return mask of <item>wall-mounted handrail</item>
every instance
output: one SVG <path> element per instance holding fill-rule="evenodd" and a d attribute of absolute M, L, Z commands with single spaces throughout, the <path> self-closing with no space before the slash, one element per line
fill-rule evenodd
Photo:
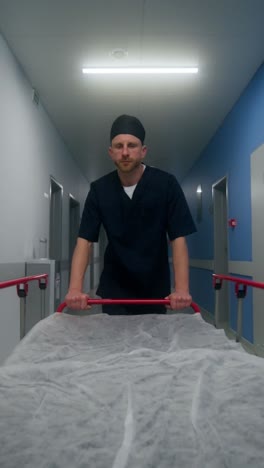
<path fill-rule="evenodd" d="M 103 305 L 121 305 L 119 304 L 128 305 L 167 305 L 171 304 L 169 299 L 87 299 L 87 304 L 90 305 L 100 304 Z M 192 302 L 190 306 L 194 311 L 196 313 L 200 313 L 200 309 L 198 305 L 196 303 Z M 67 306 L 65 301 L 58 306 L 57 311 L 58 312 L 62 312 L 64 308 L 68 307 Z"/>
<path fill-rule="evenodd" d="M 44 318 L 45 312 L 45 291 L 47 287 L 48 279 L 48 274 L 44 273 L 46 274 L 41 274 L 32 276 L 28 276 L 10 280 L 0 282 L 0 289 L 10 288 L 8 287 L 16 286 L 17 292 L 18 297 L 19 295 L 20 301 L 20 338 L 23 338 L 25 334 L 26 310 L 26 297 L 28 293 L 28 282 L 38 281 L 39 285 L 39 289 L 41 290 L 41 302 L 40 313 L 41 319 Z"/>
<path fill-rule="evenodd" d="M 2 289 L 7 288 L 12 286 L 16 286 L 20 284 L 28 284 L 29 282 L 36 281 L 36 280 L 40 282 L 40 280 L 46 280 L 46 284 L 47 284 L 48 276 L 48 274 L 41 274 L 37 275 L 24 277 L 19 278 L 0 282 L 0 289 Z"/>
<path fill-rule="evenodd" d="M 246 296 L 247 292 L 247 287 L 249 286 L 261 289 L 264 289 L 264 283 L 232 276 L 220 274 L 213 274 L 213 284 L 215 291 L 216 295 L 215 306 L 215 326 L 217 327 L 219 324 L 219 295 L 222 285 L 222 281 L 229 281 L 235 283 L 235 292 L 237 299 L 237 319 L 236 342 L 240 341 L 242 333 L 242 324 L 243 316 L 242 314 L 243 300 Z"/>
<path fill-rule="evenodd" d="M 258 288 L 263 289 L 264 289 L 264 283 L 260 282 L 256 282 L 251 280 L 243 279 L 239 277 L 230 276 L 226 275 L 218 274 L 214 274 L 212 275 L 215 281 L 217 279 L 224 280 L 234 282 L 238 284 L 241 284 Z"/>

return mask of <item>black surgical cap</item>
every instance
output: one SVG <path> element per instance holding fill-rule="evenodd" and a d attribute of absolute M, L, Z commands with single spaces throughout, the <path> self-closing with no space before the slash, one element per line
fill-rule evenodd
<path fill-rule="evenodd" d="M 127 115 L 123 115 L 119 116 L 113 123 L 111 128 L 110 137 L 111 141 L 112 141 L 114 137 L 120 134 L 129 134 L 134 136 L 141 140 L 142 144 L 144 144 L 145 134 L 145 130 L 141 122 L 135 117 Z"/>

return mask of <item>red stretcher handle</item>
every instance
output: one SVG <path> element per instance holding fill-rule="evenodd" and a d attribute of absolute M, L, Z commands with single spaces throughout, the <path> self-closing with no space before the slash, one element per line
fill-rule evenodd
<path fill-rule="evenodd" d="M 96 304 L 105 305 L 170 305 L 170 300 L 168 299 L 87 299 L 87 304 L 90 305 L 98 305 Z M 196 303 L 192 302 L 190 306 L 194 311 L 196 313 L 200 313 L 200 309 L 199 307 Z M 59 305 L 56 312 L 61 312 L 64 310 L 63 309 L 67 307 L 66 302 L 64 302 Z"/>

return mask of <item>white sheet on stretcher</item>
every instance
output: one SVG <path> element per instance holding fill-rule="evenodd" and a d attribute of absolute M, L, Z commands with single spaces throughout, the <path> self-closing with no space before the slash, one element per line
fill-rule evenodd
<path fill-rule="evenodd" d="M 25 467 L 40 468 L 203 468 L 264 468 L 264 360 L 244 352 L 240 345 L 228 340 L 223 332 L 204 322 L 200 315 L 182 315 L 108 316 L 103 314 L 80 317 L 57 313 L 37 324 L 21 342 L 0 370 L 0 467 L 9 468 Z"/>

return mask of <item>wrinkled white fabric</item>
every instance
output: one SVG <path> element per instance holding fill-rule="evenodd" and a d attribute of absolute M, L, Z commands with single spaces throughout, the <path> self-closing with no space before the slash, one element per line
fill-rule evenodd
<path fill-rule="evenodd" d="M 199 315 L 174 314 L 170 315 L 110 316 L 101 314 L 80 317 L 56 313 L 36 325 L 21 342 L 0 369 L 0 467 L 9 468 L 25 467 L 32 468 L 214 468 L 264 468 L 264 360 L 246 353 L 239 344 L 228 340 L 223 332 L 206 323 Z"/>

